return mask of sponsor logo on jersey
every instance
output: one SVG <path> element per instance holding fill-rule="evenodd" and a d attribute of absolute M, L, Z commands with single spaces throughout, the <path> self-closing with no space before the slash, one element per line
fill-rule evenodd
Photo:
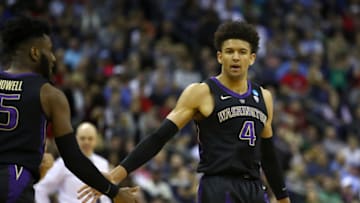
<path fill-rule="evenodd" d="M 231 98 L 231 96 L 229 95 L 223 96 L 225 95 L 221 95 L 220 98 L 222 100 L 226 100 Z"/>

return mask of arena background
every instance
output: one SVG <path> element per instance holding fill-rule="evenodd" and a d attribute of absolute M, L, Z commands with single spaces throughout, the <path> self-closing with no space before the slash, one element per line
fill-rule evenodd
<path fill-rule="evenodd" d="M 100 129 L 98 152 L 116 166 L 138 141 L 158 127 L 161 121 L 174 106 L 176 99 L 183 88 L 191 82 L 199 82 L 219 71 L 212 40 L 214 32 L 219 23 L 228 20 L 245 20 L 256 25 L 261 37 L 261 44 L 256 63 L 249 69 L 253 80 L 271 90 L 274 95 L 274 129 L 276 137 L 276 144 L 283 168 L 286 172 L 286 180 L 293 203 L 360 203 L 360 0 L 354 0 L 145 0 L 1 0 L 0 5 L 0 26 L 8 19 L 19 13 L 40 17 L 50 22 L 53 30 L 52 38 L 57 59 L 54 84 L 65 92 L 70 102 L 74 128 L 80 121 L 90 121 Z M 198 156 L 193 123 L 186 127 L 152 160 L 132 174 L 123 185 L 141 185 L 143 195 L 148 203 L 195 203 L 199 174 L 195 173 Z M 48 151 L 58 156 L 53 141 L 49 138 Z M 5 69 L 4 61 L 0 69 Z"/>

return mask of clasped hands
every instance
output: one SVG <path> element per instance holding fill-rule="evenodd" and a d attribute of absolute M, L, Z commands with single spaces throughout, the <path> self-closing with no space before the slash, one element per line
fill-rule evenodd
<path fill-rule="evenodd" d="M 118 193 L 113 200 L 114 203 L 137 203 L 139 187 L 120 187 Z M 78 191 L 78 199 L 81 199 L 82 203 L 95 203 L 99 198 L 103 194 L 87 185 L 82 186 Z M 118 178 L 116 180 L 115 169 L 108 174 L 102 174 L 112 182 L 116 184 L 116 183 L 121 182 Z"/>

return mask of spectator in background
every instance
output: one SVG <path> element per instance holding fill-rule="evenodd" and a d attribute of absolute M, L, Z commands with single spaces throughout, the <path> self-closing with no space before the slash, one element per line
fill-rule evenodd
<path fill-rule="evenodd" d="M 79 39 L 75 37 L 72 37 L 69 42 L 69 48 L 65 51 L 64 58 L 64 62 L 68 67 L 70 71 L 75 71 L 82 58 L 82 51 L 80 48 Z"/>
<path fill-rule="evenodd" d="M 94 7 L 94 6 L 91 1 L 85 6 L 83 13 L 81 17 L 81 30 L 83 33 L 87 33 L 96 32 L 100 27 L 102 22 L 98 12 L 97 13 Z"/>
<path fill-rule="evenodd" d="M 58 158 L 55 162 L 53 166 L 48 172 L 44 178 L 35 185 L 35 199 L 37 203 L 50 203 L 51 196 L 55 194 L 57 198 L 58 202 L 62 203 L 69 202 L 73 203 L 80 202 L 77 198 L 77 190 L 79 190 L 84 183 L 80 180 L 72 173 L 67 169 L 62 159 L 63 158 Z M 85 122 L 79 125 L 76 131 L 76 137 L 79 144 L 81 150 L 94 164 L 100 171 L 105 173 L 109 171 L 109 162 L 102 157 L 94 153 L 94 150 L 96 146 L 98 134 L 96 127 L 92 124 Z M 108 198 L 103 195 L 100 199 L 102 203 L 109 203 L 112 201 Z"/>
<path fill-rule="evenodd" d="M 197 73 L 201 73 L 201 80 L 217 74 L 220 68 L 213 54 L 212 34 L 218 24 L 229 19 L 241 19 L 255 23 L 258 30 L 263 35 L 265 51 L 260 48 L 256 62 L 250 70 L 258 83 L 270 88 L 276 100 L 275 111 L 274 129 L 279 129 L 279 139 L 274 143 L 294 159 L 301 160 L 308 156 L 306 152 L 319 144 L 323 145 L 329 158 L 329 164 L 332 172 L 346 173 L 349 169 L 342 164 L 344 157 L 338 154 L 350 145 L 344 141 L 350 132 L 359 140 L 360 130 L 360 78 L 360 34 L 359 30 L 360 8 L 358 0 L 340 1 L 289 1 L 285 0 L 273 1 L 200 0 L 122 1 L 109 0 L 103 1 L 69 0 L 41 0 L 30 6 L 28 1 L 13 0 L 0 2 L 0 25 L 7 19 L 17 13 L 24 13 L 40 16 L 50 22 L 55 30 L 52 36 L 57 62 L 56 85 L 74 95 L 77 115 L 73 117 L 72 123 L 77 125 L 79 121 L 92 119 L 106 139 L 104 149 L 110 151 L 110 158 L 115 166 L 126 154 L 126 149 L 117 156 L 112 142 L 120 137 L 122 145 L 131 147 L 141 138 L 158 127 L 160 120 L 169 109 L 169 105 L 180 89 L 175 88 L 174 78 L 178 55 L 176 47 L 189 46 L 189 60 L 196 62 L 193 69 Z M 109 50 L 111 59 L 115 66 L 109 70 L 113 74 L 128 74 L 132 96 L 121 105 L 132 103 L 129 112 L 127 105 L 121 111 L 127 111 L 128 116 L 133 118 L 134 125 L 123 125 L 124 119 L 119 119 L 122 123 L 118 125 L 107 125 L 107 113 L 103 115 L 103 111 L 116 112 L 119 107 L 108 103 L 103 99 L 107 81 L 111 78 L 105 78 L 97 64 L 102 61 L 101 50 Z M 301 73 L 308 79 L 309 93 L 300 96 L 295 100 L 290 100 L 281 90 L 280 79 L 288 70 L 291 58 L 296 58 L 301 65 Z M 88 64 L 78 65 L 75 72 L 65 68 L 63 56 L 73 36 L 79 40 L 83 55 L 81 61 L 88 60 Z M 192 141 L 183 146 L 181 156 L 198 155 L 194 129 L 179 132 L 180 136 Z M 302 195 L 303 200 L 308 194 L 315 203 L 320 202 L 319 191 L 324 190 L 324 183 L 313 180 L 314 191 Z M 85 75 L 86 83 L 81 89 L 68 83 L 68 78 L 77 78 L 79 73 Z M 122 134 L 114 133 L 115 127 L 123 132 L 136 132 L 136 136 L 123 139 Z M 335 60 L 340 54 L 349 67 L 337 68 Z M 301 102 L 301 122 L 297 120 L 299 114 L 288 113 Z M 292 180 L 296 183 L 306 181 L 310 176 L 306 172 L 303 176 L 298 176 Z M 337 147 L 331 143 L 341 143 L 344 147 L 334 155 L 330 155 Z M 190 173 L 194 163 L 187 160 L 183 164 Z M 329 125 L 335 128 L 335 135 L 324 133 Z M 350 202 L 342 192 L 343 188 L 335 187 L 337 193 L 342 194 L 345 202 Z M 164 64 L 165 74 L 153 74 L 163 68 L 159 61 Z M 91 16 L 100 16 L 100 24 L 95 17 L 91 24 L 85 18 L 90 20 Z M 176 140 L 168 145 L 178 149 Z M 164 85 L 156 82 L 162 79 L 168 80 Z M 165 152 L 169 158 L 172 151 L 166 148 Z M 291 174 L 296 166 L 285 170 Z M 168 182 L 171 177 L 165 176 L 163 180 Z M 84 30 L 82 22 L 88 22 Z M 296 160 L 306 168 L 307 164 Z M 305 202 L 295 200 L 291 202 L 300 203 Z M 153 201 L 164 202 L 161 198 Z M 175 196 L 177 200 L 185 198 Z M 3 63 L 1 69 L 7 67 Z M 299 123 L 306 124 L 303 128 Z M 286 165 L 287 159 L 282 159 Z"/>
<path fill-rule="evenodd" d="M 294 59 L 290 61 L 288 65 L 288 69 L 285 73 L 280 79 L 280 83 L 282 88 L 284 88 L 284 94 L 289 95 L 289 97 L 294 98 L 298 98 L 303 96 L 307 94 L 308 88 L 308 82 L 306 77 L 304 73 L 301 72 L 301 64 L 295 59 Z"/>

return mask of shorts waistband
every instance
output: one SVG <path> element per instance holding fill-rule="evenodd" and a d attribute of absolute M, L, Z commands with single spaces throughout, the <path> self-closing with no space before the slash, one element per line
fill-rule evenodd
<path fill-rule="evenodd" d="M 209 177 L 220 177 L 228 179 L 234 179 L 251 180 L 261 180 L 257 177 L 254 177 L 248 174 L 235 174 L 237 175 L 233 174 L 204 174 L 203 176 L 204 178 Z"/>

